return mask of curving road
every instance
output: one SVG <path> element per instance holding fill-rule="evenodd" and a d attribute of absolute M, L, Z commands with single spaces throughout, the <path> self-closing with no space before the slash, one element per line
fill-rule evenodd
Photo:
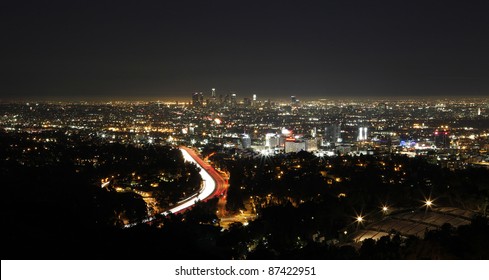
<path fill-rule="evenodd" d="M 204 201 L 214 196 L 219 187 L 216 178 L 211 175 L 213 168 L 208 164 L 204 162 L 197 156 L 193 150 L 183 146 L 179 148 L 181 152 L 185 161 L 195 163 L 200 169 L 200 174 L 202 178 L 203 182 L 203 186 L 198 193 L 191 196 L 187 198 L 180 202 L 178 206 L 168 210 L 173 213 L 176 213 L 186 209 L 192 206 L 199 201 Z"/>
<path fill-rule="evenodd" d="M 210 195 L 200 200 L 204 200 L 220 195 L 225 194 L 226 190 L 227 183 L 225 179 L 210 165 L 202 160 L 195 152 L 195 151 L 187 147 L 181 146 L 180 149 L 181 150 L 185 160 L 188 161 L 194 162 L 197 166 L 201 168 L 200 174 L 205 181 L 210 177 L 214 181 L 215 187 L 214 191 Z"/>
<path fill-rule="evenodd" d="M 200 172 L 203 182 L 203 186 L 198 192 L 179 202 L 178 205 L 160 214 L 165 216 L 171 213 L 179 213 L 193 206 L 197 201 L 204 201 L 218 195 L 225 194 L 226 188 L 226 182 L 216 170 L 210 165 L 206 163 L 191 149 L 187 147 L 181 146 L 180 149 L 185 161 L 192 162 L 200 168 Z M 153 220 L 157 217 L 153 216 L 141 221 L 145 223 Z M 137 225 L 139 223 L 134 223 L 123 226 L 127 228 Z"/>

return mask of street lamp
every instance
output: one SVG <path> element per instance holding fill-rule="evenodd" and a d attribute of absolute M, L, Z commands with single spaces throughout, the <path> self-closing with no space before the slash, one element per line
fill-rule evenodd
<path fill-rule="evenodd" d="M 434 207 L 433 200 L 430 199 L 426 199 L 424 204 L 427 208 L 431 208 L 433 205 Z"/>
<path fill-rule="evenodd" d="M 425 212 L 426 212 L 431 208 L 434 206 L 435 206 L 434 201 L 435 200 L 430 198 L 432 197 L 427 197 L 429 198 L 424 198 L 426 199 L 422 202 L 424 202 L 423 207 L 425 207 Z"/>

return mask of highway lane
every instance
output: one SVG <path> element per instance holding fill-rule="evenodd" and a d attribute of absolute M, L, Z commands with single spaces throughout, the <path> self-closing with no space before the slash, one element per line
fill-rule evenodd
<path fill-rule="evenodd" d="M 227 183 L 225 179 L 209 164 L 203 161 L 192 149 L 182 146 L 180 148 L 185 159 L 194 163 L 201 168 L 201 174 L 202 178 L 204 179 L 202 172 L 204 169 L 209 176 L 213 179 L 216 185 L 215 190 L 207 199 L 224 194 L 225 194 L 226 190 Z M 187 157 L 183 151 L 187 152 L 188 156 L 190 156 L 191 160 Z"/>
<path fill-rule="evenodd" d="M 213 167 L 203 161 L 192 149 L 182 146 L 180 148 L 185 161 L 191 162 L 200 167 L 200 172 L 203 182 L 203 186 L 198 192 L 179 202 L 178 205 L 159 214 L 165 216 L 170 213 L 179 213 L 193 206 L 197 201 L 204 201 L 220 194 L 224 194 L 226 185 L 226 181 L 221 176 Z M 143 223 L 149 222 L 157 218 L 154 216 L 143 220 Z M 134 223 L 123 226 L 127 228 L 137 225 L 139 223 Z"/>
<path fill-rule="evenodd" d="M 202 178 L 204 184 L 197 196 L 193 197 L 193 198 L 182 203 L 175 207 L 168 210 L 173 213 L 177 213 L 190 207 L 194 205 L 198 201 L 204 201 L 212 196 L 215 192 L 217 188 L 216 182 L 208 171 L 210 166 L 202 165 L 203 161 L 190 149 L 186 147 L 180 147 L 180 151 L 181 151 L 185 161 L 191 162 L 195 164 L 200 167 L 200 174 Z"/>

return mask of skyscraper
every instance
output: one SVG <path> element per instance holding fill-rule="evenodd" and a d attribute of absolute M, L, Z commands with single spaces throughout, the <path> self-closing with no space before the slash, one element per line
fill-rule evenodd
<path fill-rule="evenodd" d="M 192 105 L 195 107 L 202 107 L 204 99 L 203 94 L 202 92 L 194 92 L 192 96 Z"/>
<path fill-rule="evenodd" d="M 217 102 L 217 100 L 215 88 L 212 88 L 211 91 L 211 96 L 210 101 L 209 99 L 210 104 L 216 104 Z"/>
<path fill-rule="evenodd" d="M 368 138 L 368 131 L 367 127 L 359 127 L 359 132 L 357 138 L 358 141 L 366 141 Z"/>
<path fill-rule="evenodd" d="M 277 146 L 279 146 L 279 136 L 274 133 L 268 133 L 264 136 L 266 137 L 265 144 L 265 146 L 268 148 L 274 148 Z"/>
<path fill-rule="evenodd" d="M 325 129 L 323 138 L 325 143 L 332 144 L 340 141 L 338 140 L 341 139 L 341 124 L 339 123 L 333 123 L 331 124 L 326 126 Z"/>
<path fill-rule="evenodd" d="M 255 106 L 257 105 L 257 95 L 255 94 L 253 94 L 252 99 L 252 104 L 250 105 Z"/>
<path fill-rule="evenodd" d="M 291 104 L 294 105 L 298 104 L 299 102 L 299 100 L 295 97 L 297 96 L 291 96 Z"/>
<path fill-rule="evenodd" d="M 241 137 L 241 142 L 243 149 L 246 149 L 251 147 L 251 139 L 249 135 L 247 134 L 242 134 Z"/>

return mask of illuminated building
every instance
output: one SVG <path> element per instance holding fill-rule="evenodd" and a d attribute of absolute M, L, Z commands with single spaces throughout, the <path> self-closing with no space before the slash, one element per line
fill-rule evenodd
<path fill-rule="evenodd" d="M 310 138 L 308 139 L 304 139 L 305 146 L 305 150 L 309 152 L 317 151 L 318 149 L 318 142 L 317 138 Z"/>
<path fill-rule="evenodd" d="M 295 97 L 297 96 L 291 96 L 291 104 L 294 105 L 298 104 L 299 102 L 299 100 Z"/>
<path fill-rule="evenodd" d="M 195 107 L 202 107 L 203 105 L 203 98 L 204 100 L 203 93 L 201 92 L 194 92 L 192 96 L 192 105 Z"/>
<path fill-rule="evenodd" d="M 212 104 L 216 104 L 217 102 L 217 100 L 215 88 L 212 88 L 211 91 L 211 96 L 210 103 Z"/>
<path fill-rule="evenodd" d="M 368 138 L 368 131 L 367 127 L 359 127 L 359 131 L 357 139 L 359 141 L 366 141 Z"/>
<path fill-rule="evenodd" d="M 323 139 L 325 143 L 330 144 L 337 143 L 335 142 L 340 142 L 339 140 L 341 137 L 341 124 L 339 123 L 334 123 L 325 127 Z"/>
<path fill-rule="evenodd" d="M 265 137 L 265 146 L 269 148 L 273 148 L 277 146 L 279 146 L 279 137 L 274 133 L 267 133 Z"/>
<path fill-rule="evenodd" d="M 245 149 L 250 148 L 251 146 L 251 139 L 249 135 L 247 134 L 243 134 L 242 133 L 240 141 L 241 139 L 242 148 Z"/>
<path fill-rule="evenodd" d="M 306 142 L 302 141 L 292 141 L 286 140 L 285 143 L 285 153 L 298 152 L 302 150 L 306 151 Z"/>

